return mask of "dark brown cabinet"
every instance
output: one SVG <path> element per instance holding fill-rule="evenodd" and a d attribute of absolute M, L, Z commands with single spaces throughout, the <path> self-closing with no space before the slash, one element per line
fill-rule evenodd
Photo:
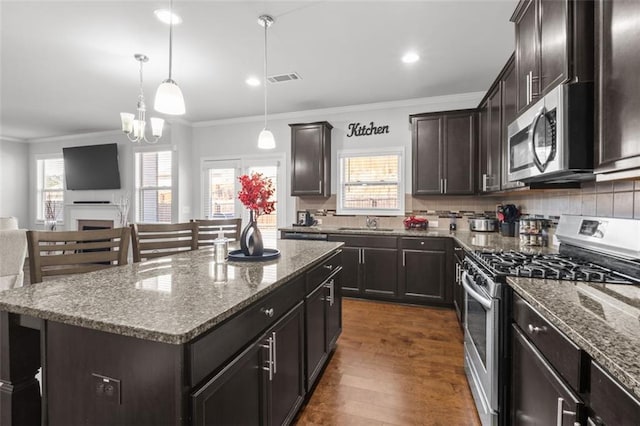
<path fill-rule="evenodd" d="M 595 166 L 598 180 L 640 177 L 640 104 L 639 100 L 640 82 L 637 77 L 640 66 L 640 56 L 637 49 L 640 44 L 640 34 L 637 30 L 640 26 L 640 1 L 599 0 L 596 7 L 597 69 L 596 87 L 597 107 L 596 121 L 597 127 L 596 162 Z"/>
<path fill-rule="evenodd" d="M 593 81 L 593 2 L 588 0 L 521 0 L 511 19 L 515 23 L 516 33 L 516 80 L 518 99 L 518 111 L 522 111 L 559 84 L 572 80 L 579 81 Z"/>
<path fill-rule="evenodd" d="M 502 113 L 501 136 L 501 189 L 511 189 L 524 186 L 524 184 L 517 181 L 513 182 L 509 181 L 508 172 L 509 155 L 508 138 L 508 126 L 516 119 L 517 113 L 517 87 L 515 67 L 515 53 L 507 63 L 503 70 L 501 78 L 502 84 Z"/>
<path fill-rule="evenodd" d="M 447 112 L 410 115 L 412 134 L 412 195 L 457 194 L 473 194 L 475 190 L 477 115 L 476 110 L 463 110 Z"/>
<path fill-rule="evenodd" d="M 480 192 L 490 192 L 500 190 L 501 186 L 501 150 L 502 142 L 501 138 L 502 134 L 501 127 L 502 119 L 501 115 L 502 111 L 502 82 L 498 81 L 491 89 L 486 100 L 480 109 L 479 116 L 479 146 Z"/>
<path fill-rule="evenodd" d="M 291 156 L 292 160 L 291 175 L 291 196 L 316 196 L 329 197 L 331 189 L 330 179 L 331 173 L 331 132 L 332 126 L 327 122 L 318 122 L 302 124 L 290 124 L 291 130 Z"/>
<path fill-rule="evenodd" d="M 400 254 L 402 261 L 399 278 L 399 297 L 404 301 L 431 304 L 450 304 L 452 300 L 452 293 L 448 284 L 449 275 L 447 269 L 447 264 L 450 240 L 441 238 L 400 238 Z"/>
<path fill-rule="evenodd" d="M 512 378 L 511 401 L 511 425 L 517 425 L 532 424 L 547 425 L 555 424 L 562 425 L 584 424 L 584 405 L 574 391 L 566 385 L 540 353 L 514 323 L 512 329 Z"/>
<path fill-rule="evenodd" d="M 224 369 L 192 395 L 193 425 L 236 424 L 281 424 L 290 423 L 300 407 L 305 396 L 304 381 L 304 327 L 302 301 L 282 318 L 259 339 L 226 365 Z"/>
<path fill-rule="evenodd" d="M 330 353 L 335 347 L 338 338 L 342 329 L 341 310 L 340 280 L 342 272 L 341 259 L 333 259 L 317 267 L 320 272 L 330 272 L 330 274 L 319 274 L 312 271 L 307 274 L 307 285 L 315 288 L 305 297 L 306 343 L 306 390 L 310 391 L 317 380 L 327 360 Z"/>
<path fill-rule="evenodd" d="M 397 238 L 384 236 L 361 236 L 338 234 L 329 234 L 329 241 L 342 241 L 347 246 L 342 248 L 342 258 L 343 272 L 340 279 L 341 290 L 343 296 L 360 297 L 379 299 L 397 299 L 398 293 L 398 261 Z"/>
<path fill-rule="evenodd" d="M 590 416 L 591 424 L 602 426 L 611 425 L 630 426 L 637 425 L 640 418 L 640 401 L 633 396 L 625 389 L 601 367 L 596 363 L 592 361 L 590 371 L 590 378 L 591 382 L 590 391 Z"/>

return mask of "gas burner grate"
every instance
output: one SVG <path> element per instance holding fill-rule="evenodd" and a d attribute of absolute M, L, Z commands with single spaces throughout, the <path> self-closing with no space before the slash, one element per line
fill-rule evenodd
<path fill-rule="evenodd" d="M 575 258 L 558 254 L 532 254 L 510 251 L 489 251 L 485 250 L 475 252 L 476 257 L 480 259 L 490 270 L 497 274 L 531 278 L 593 282 L 611 284 L 640 284 L 640 280 L 619 273 L 591 262 L 585 262 Z"/>

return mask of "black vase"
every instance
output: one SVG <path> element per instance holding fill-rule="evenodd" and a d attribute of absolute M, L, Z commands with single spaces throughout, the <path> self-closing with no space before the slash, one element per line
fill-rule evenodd
<path fill-rule="evenodd" d="M 264 252 L 263 240 L 254 215 L 254 211 L 250 209 L 250 218 L 249 222 L 242 232 L 240 238 L 241 250 L 245 256 L 262 256 Z"/>

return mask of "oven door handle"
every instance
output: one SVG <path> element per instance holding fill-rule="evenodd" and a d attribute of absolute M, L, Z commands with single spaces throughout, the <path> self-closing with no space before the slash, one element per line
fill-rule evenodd
<path fill-rule="evenodd" d="M 473 288 L 473 284 L 471 279 L 466 271 L 463 271 L 462 278 L 462 282 L 463 286 L 469 295 L 475 300 L 488 310 L 491 309 L 492 301 L 490 298 L 485 297 L 478 292 Z"/>

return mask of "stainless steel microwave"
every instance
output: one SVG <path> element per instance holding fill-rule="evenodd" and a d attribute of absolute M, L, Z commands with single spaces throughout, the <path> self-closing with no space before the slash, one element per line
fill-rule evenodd
<path fill-rule="evenodd" d="M 561 182 L 592 179 L 594 151 L 593 138 L 594 133 L 593 122 L 594 115 L 593 104 L 594 89 L 592 83 L 572 83 L 558 86 L 533 105 L 508 126 L 508 173 L 509 181 L 535 182 Z"/>

